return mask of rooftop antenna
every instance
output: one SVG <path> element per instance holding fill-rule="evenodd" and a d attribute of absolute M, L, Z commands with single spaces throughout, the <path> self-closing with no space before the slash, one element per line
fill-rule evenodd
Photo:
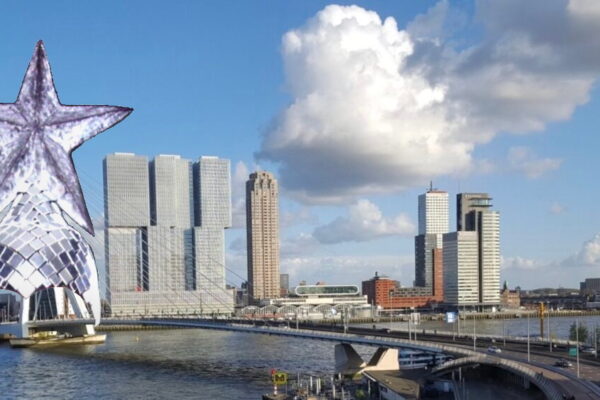
<path fill-rule="evenodd" d="M 433 191 L 433 187 L 432 180 L 430 180 L 430 191 Z"/>

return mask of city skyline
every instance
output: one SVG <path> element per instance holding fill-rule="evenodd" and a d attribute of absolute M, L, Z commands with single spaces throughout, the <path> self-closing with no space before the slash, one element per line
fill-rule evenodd
<path fill-rule="evenodd" d="M 0 93 L 15 94 L 32 42 L 45 38 L 65 105 L 76 102 L 129 104 L 137 110 L 127 121 L 82 147 L 74 156 L 86 199 L 101 186 L 100 162 L 104 154 L 123 151 L 152 155 L 160 153 L 178 154 L 190 159 L 203 152 L 232 160 L 233 227 L 225 235 L 228 264 L 240 275 L 245 275 L 245 244 L 240 202 L 247 173 L 260 168 L 274 173 L 281 185 L 282 257 L 281 272 L 290 274 L 291 286 L 301 280 L 356 284 L 377 271 L 393 276 L 407 286 L 414 280 L 414 238 L 418 216 L 413 201 L 433 179 L 435 186 L 453 193 L 476 191 L 493 193 L 495 205 L 502 213 L 502 279 L 525 288 L 561 285 L 575 287 L 600 268 L 600 212 L 594 204 L 593 174 L 600 165 L 592 150 L 600 144 L 594 130 L 600 121 L 600 99 L 594 83 L 600 74 L 600 65 L 586 54 L 597 54 L 597 40 L 576 40 L 582 37 L 597 38 L 594 5 L 576 1 L 528 2 L 527 6 L 466 1 L 455 4 L 432 1 L 377 4 L 356 1 L 357 7 L 329 7 L 326 2 L 308 1 L 301 4 L 273 5 L 268 11 L 257 4 L 190 6 L 188 11 L 173 5 L 156 18 L 157 2 L 141 8 L 134 3 L 96 9 L 88 5 L 65 6 L 40 4 L 32 10 L 20 4 L 8 4 L 0 31 L 15 40 L 0 42 L 2 56 Z M 343 48 L 333 59 L 329 48 L 314 39 L 317 31 L 325 37 L 356 35 L 377 50 L 373 59 L 397 73 L 372 74 L 376 87 L 396 88 L 402 79 L 409 98 L 382 92 L 367 105 L 360 97 L 369 89 L 355 79 L 350 59 L 362 49 Z M 398 121 L 377 119 L 387 107 L 402 117 L 416 134 L 390 135 L 379 126 L 398 127 Z M 438 115 L 450 106 L 462 117 L 465 107 L 473 110 L 467 125 L 457 130 Z M 355 90 L 347 91 L 332 79 L 319 81 L 305 61 L 317 54 L 324 76 L 339 77 Z M 572 51 L 542 28 L 550 23 L 556 32 L 581 44 Z M 323 99 L 322 107 L 307 108 L 306 94 Z M 472 67 L 474 85 L 459 77 L 466 66 Z M 313 134 L 304 136 L 306 154 L 298 143 L 295 129 Z M 536 15 L 537 24 L 526 24 L 518 17 Z M 103 219 L 101 210 L 90 208 L 93 220 Z M 307 112 L 295 127 L 295 111 Z M 429 143 L 429 147 L 409 147 L 406 143 Z M 450 196 L 452 216 L 456 200 Z M 430 69 L 419 69 L 427 59 Z M 93 15 L 97 24 L 85 23 Z M 447 127 L 448 137 L 438 135 Z"/>

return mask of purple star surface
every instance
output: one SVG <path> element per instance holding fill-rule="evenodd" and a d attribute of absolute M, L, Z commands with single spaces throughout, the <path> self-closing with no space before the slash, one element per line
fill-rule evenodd
<path fill-rule="evenodd" d="M 43 44 L 40 40 L 37 44 L 26 73 L 16 102 L 11 104 L 0 104 L 0 211 L 8 206 L 15 198 L 18 193 L 26 193 L 32 187 L 38 188 L 50 201 L 55 201 L 60 208 L 87 231 L 93 235 L 93 228 L 73 163 L 71 153 L 84 142 L 121 121 L 131 113 L 131 108 L 104 105 L 94 106 L 85 105 L 69 106 L 60 104 Z"/>

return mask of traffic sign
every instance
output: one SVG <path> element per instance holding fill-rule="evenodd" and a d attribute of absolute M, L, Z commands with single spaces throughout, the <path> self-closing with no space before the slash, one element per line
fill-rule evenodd
<path fill-rule="evenodd" d="M 283 372 L 277 372 L 273 374 L 272 375 L 272 380 L 275 385 L 284 385 L 287 383 L 288 375 L 287 373 Z"/>
<path fill-rule="evenodd" d="M 577 356 L 577 349 L 576 347 L 573 347 L 569 348 L 569 356 Z"/>

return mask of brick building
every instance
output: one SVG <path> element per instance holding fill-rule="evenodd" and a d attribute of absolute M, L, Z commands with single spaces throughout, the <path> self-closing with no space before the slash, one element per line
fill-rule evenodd
<path fill-rule="evenodd" d="M 367 295 L 368 302 L 386 309 L 417 308 L 431 307 L 439 303 L 443 302 L 443 280 L 442 249 L 431 249 L 432 253 L 433 281 L 431 286 L 425 287 L 413 287 L 401 288 L 399 282 L 387 277 L 376 275 L 369 280 L 362 282 L 362 291 L 363 295 Z"/>

